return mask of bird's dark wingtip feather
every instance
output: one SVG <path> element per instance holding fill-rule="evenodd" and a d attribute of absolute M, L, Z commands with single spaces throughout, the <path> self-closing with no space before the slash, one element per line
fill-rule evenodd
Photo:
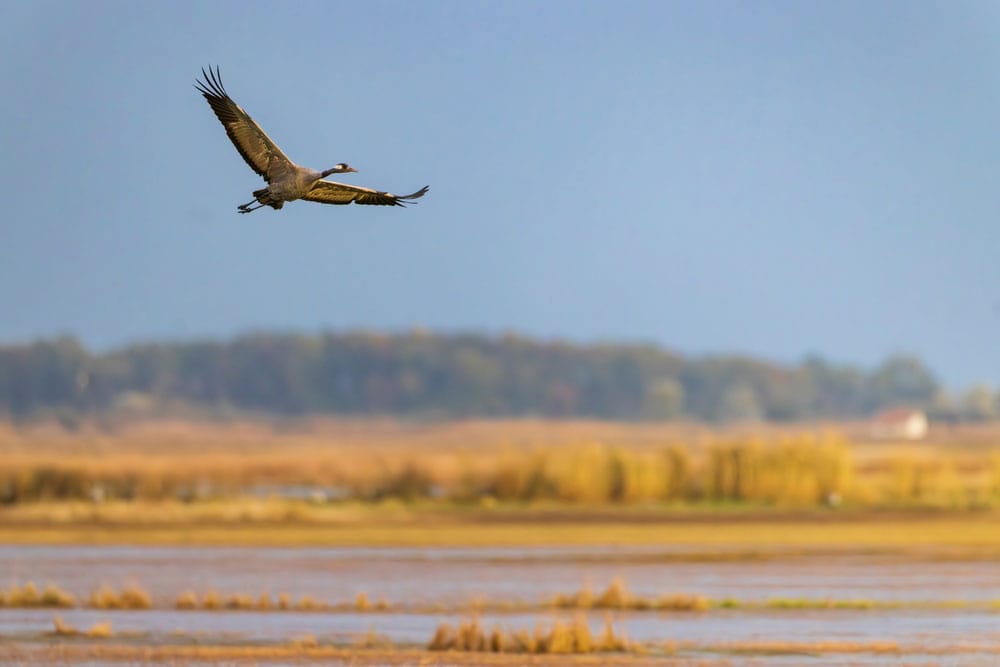
<path fill-rule="evenodd" d="M 397 199 L 402 200 L 406 200 L 408 201 L 417 199 L 425 195 L 429 191 L 429 186 L 425 186 L 419 190 L 415 192 L 410 194 L 397 197 Z"/>
<path fill-rule="evenodd" d="M 226 96 L 224 88 L 221 81 L 221 75 L 218 64 L 216 65 L 215 72 L 212 71 L 211 67 L 209 67 L 209 72 L 211 76 L 216 89 L 224 96 Z"/>
<path fill-rule="evenodd" d="M 222 83 L 220 70 L 218 64 L 213 71 L 212 66 L 208 66 L 208 71 L 203 67 L 201 68 L 202 76 L 202 80 L 196 80 L 196 88 L 205 96 L 225 99 L 229 97 Z"/>

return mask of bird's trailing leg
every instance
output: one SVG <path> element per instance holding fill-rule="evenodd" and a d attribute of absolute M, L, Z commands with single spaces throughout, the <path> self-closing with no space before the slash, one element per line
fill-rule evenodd
<path fill-rule="evenodd" d="M 280 209 L 283 202 L 279 201 L 274 201 L 270 196 L 268 188 L 263 188 L 252 193 L 255 199 L 245 204 L 238 206 L 239 213 L 248 213 L 266 206 L 270 206 L 276 209 Z M 256 206 L 252 205 L 259 204 Z"/>
<path fill-rule="evenodd" d="M 248 213 L 256 210 L 263 207 L 265 204 L 259 204 L 256 206 L 252 205 L 258 202 L 255 200 L 239 206 L 238 207 L 238 212 L 242 214 Z"/>
<path fill-rule="evenodd" d="M 266 188 L 265 190 L 253 192 L 255 199 L 238 206 L 239 213 L 248 213 L 263 207 L 265 204 L 260 197 L 261 193 L 266 193 Z M 255 204 L 259 204 L 255 207 L 253 205 Z"/>

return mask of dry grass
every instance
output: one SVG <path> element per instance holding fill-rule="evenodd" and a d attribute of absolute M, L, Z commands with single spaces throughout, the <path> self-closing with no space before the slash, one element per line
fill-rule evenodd
<path fill-rule="evenodd" d="M 178 610 L 231 611 L 307 611 L 312 612 L 329 611 L 335 607 L 309 595 L 303 595 L 296 602 L 287 593 L 280 593 L 275 600 L 267 593 L 263 593 L 256 597 L 245 593 L 233 593 L 226 595 L 210 588 L 199 597 L 195 591 L 184 591 L 175 598 L 174 608 Z M 383 610 L 386 608 L 375 605 L 370 610 Z"/>
<path fill-rule="evenodd" d="M 978 558 L 1000 558 L 999 513 L 968 510 L 1000 506 L 1000 433 L 959 430 L 922 444 L 853 441 L 821 426 L 715 431 L 694 425 L 621 424 L 594 422 L 479 421 L 425 425 L 377 421 L 302 422 L 275 426 L 261 424 L 125 423 L 103 430 L 88 426 L 71 433 L 49 425 L 18 428 L 0 423 L 0 495 L 15 502 L 0 506 L 0 543 L 79 543 L 416 546 L 591 544 L 694 544 L 716 557 L 739 550 L 756 555 L 819 548 Z M 355 498 L 331 502 L 275 497 L 288 487 L 322 490 Z M 653 606 L 684 608 L 685 600 L 647 601 Z M 221 598 L 200 608 L 224 608 L 228 601 Z M 295 601 L 277 599 L 276 608 L 294 608 Z"/>
<path fill-rule="evenodd" d="M 99 644 L 79 644 L 61 643 L 55 646 L 37 646 L 27 647 L 0 645 L 0 664 L 116 664 L 120 663 L 185 665 L 192 664 L 260 664 L 277 662 L 293 664 L 318 664 L 381 667 L 451 667 L 470 666 L 523 667 L 530 665 L 605 667 L 648 667 L 651 663 L 644 657 L 622 654 L 536 655 L 493 653 L 428 652 L 421 649 L 394 648 L 390 649 L 362 649 L 321 644 L 314 647 L 293 644 L 245 646 L 221 645 L 202 645 L 194 646 L 172 645 L 147 646 L 103 642 Z M 701 667 L 729 666 L 732 661 L 727 658 L 720 661 L 698 660 Z M 660 660 L 651 664 L 663 665 Z"/>
<path fill-rule="evenodd" d="M 110 621 L 96 623 L 89 628 L 84 634 L 87 638 L 108 638 L 113 636 L 112 625 Z"/>
<path fill-rule="evenodd" d="M 438 626 L 427 647 L 431 651 L 450 651 L 545 654 L 583 654 L 595 652 L 625 652 L 633 649 L 623 634 L 615 631 L 610 617 L 606 618 L 605 626 L 599 638 L 593 637 L 585 618 L 579 617 L 567 624 L 557 621 L 548 629 L 538 626 L 531 632 L 524 630 L 512 630 L 494 627 L 487 633 L 476 618 L 462 622 L 456 627 L 443 623 Z"/>
<path fill-rule="evenodd" d="M 896 642 L 886 641 L 860 642 L 845 642 L 831 641 L 809 642 L 763 641 L 726 644 L 715 647 L 717 650 L 743 654 L 788 655 L 831 654 L 852 654 L 867 653 L 883 655 L 896 655 L 904 653 L 904 649 Z"/>
<path fill-rule="evenodd" d="M 226 598 L 225 604 L 225 608 L 229 610 L 252 610 L 257 609 L 257 602 L 250 595 L 236 593 L 238 594 L 232 594 Z"/>
<path fill-rule="evenodd" d="M 119 593 L 108 585 L 103 585 L 92 592 L 89 601 L 90 606 L 96 609 L 129 609 L 134 610 L 149 609 L 153 606 L 150 595 L 138 585 L 128 583 Z"/>
<path fill-rule="evenodd" d="M 683 594 L 666 595 L 655 598 L 646 598 L 632 594 L 622 579 L 616 577 L 601 594 L 595 596 L 588 586 L 571 595 L 557 595 L 551 601 L 551 605 L 559 608 L 623 610 L 689 611 L 700 612 L 708 610 L 712 601 L 703 596 Z"/>
<path fill-rule="evenodd" d="M 372 603 L 365 592 L 359 592 L 356 596 L 352 607 L 354 611 L 363 612 L 383 612 L 388 611 L 392 608 L 385 599 L 380 598 L 376 602 Z"/>
<path fill-rule="evenodd" d="M 316 599 L 309 595 L 302 595 L 295 604 L 294 609 L 297 611 L 324 611 L 330 609 L 330 605 L 325 602 Z"/>
<path fill-rule="evenodd" d="M 192 591 L 186 591 L 177 596 L 175 603 L 175 608 L 179 610 L 193 610 L 198 608 L 198 598 L 196 593 Z"/>
<path fill-rule="evenodd" d="M 359 649 L 366 650 L 390 650 L 394 648 L 394 644 L 388 636 L 378 633 L 373 630 L 369 630 L 354 642 L 354 646 Z"/>
<path fill-rule="evenodd" d="M 952 514 L 887 515 L 827 514 L 815 516 L 742 514 L 653 514 L 641 511 L 604 516 L 599 512 L 563 515 L 558 511 L 537 516 L 530 511 L 495 518 L 488 514 L 457 512 L 449 515 L 433 512 L 407 511 L 381 517 L 377 509 L 345 517 L 334 511 L 322 530 L 309 523 L 296 523 L 252 525 L 228 524 L 221 531 L 218 524 L 161 526 L 105 525 L 15 526 L 0 524 L 0 542 L 11 544 L 101 544 L 295 546 L 504 546 L 617 544 L 626 545 L 685 545 L 698 547 L 699 557 L 722 558 L 737 561 L 806 551 L 835 549 L 841 552 L 889 553 L 903 557 L 958 559 L 1000 558 L 1000 515 L 989 513 L 956 516 Z"/>
<path fill-rule="evenodd" d="M 697 425 L 618 424 L 598 422 L 478 421 L 427 425 L 361 420 L 357 421 L 304 421 L 279 427 L 255 423 L 218 424 L 159 422 L 118 424 L 106 431 L 88 425 L 73 433 L 51 426 L 0 427 L 0 496 L 15 503 L 76 500 L 85 504 L 66 520 L 117 520 L 113 500 L 188 501 L 278 494 L 288 487 L 312 489 L 311 500 L 285 506 L 248 502 L 221 517 L 208 510 L 201 520 L 258 521 L 311 518 L 329 495 L 364 500 L 438 498 L 458 503 L 554 502 L 575 505 L 664 503 L 748 503 L 789 507 L 821 506 L 832 501 L 854 507 L 980 508 L 1000 505 L 1000 432 L 955 431 L 918 444 L 853 441 L 824 425 L 713 430 Z M 38 514 L 4 511 L 8 520 L 37 518 Z M 198 510 L 179 511 L 189 520 L 198 520 Z M 137 518 L 121 510 L 118 521 Z"/>
<path fill-rule="evenodd" d="M 542 611 L 553 608 L 584 611 L 588 610 L 674 612 L 705 612 L 715 609 L 741 609 L 750 612 L 762 610 L 837 610 L 962 609 L 1000 610 L 1000 600 L 893 600 L 810 598 L 772 598 L 762 601 L 741 600 L 730 597 L 715 600 L 695 594 L 673 594 L 645 597 L 632 593 L 622 578 L 615 578 L 601 593 L 595 594 L 588 585 L 571 594 L 559 594 L 538 603 L 477 597 L 465 604 L 447 605 L 430 603 L 390 605 L 384 598 L 372 603 L 366 593 L 360 592 L 353 601 L 332 604 L 304 594 L 297 601 L 284 592 L 275 598 L 265 592 L 258 596 L 242 593 L 223 594 L 215 590 L 208 590 L 201 595 L 189 590 L 176 595 L 173 608 L 179 610 L 236 611 L 352 611 L 366 613 L 505 613 Z M 4 590 L 2 599 L 8 606 L 31 607 L 76 607 L 75 599 L 52 583 L 40 592 L 34 582 Z M 154 607 L 151 597 L 138 584 L 128 584 L 120 593 L 105 584 L 93 590 L 85 605 L 95 609 L 146 610 Z"/>
<path fill-rule="evenodd" d="M 74 596 L 60 589 L 56 585 L 49 584 L 43 590 L 41 595 L 40 606 L 45 607 L 71 607 L 75 605 L 76 601 Z"/>
<path fill-rule="evenodd" d="M 205 610 L 217 611 L 224 609 L 224 601 L 222 595 L 216 591 L 210 590 L 203 594 L 201 602 L 201 608 Z"/>
<path fill-rule="evenodd" d="M 904 606 L 902 602 L 890 602 L 865 599 L 836 600 L 828 599 L 778 598 L 771 598 L 766 601 L 765 606 L 769 608 L 780 609 L 838 609 L 861 610 L 897 608 Z M 917 603 L 911 603 L 907 606 L 916 607 Z"/>
<path fill-rule="evenodd" d="M 76 628 L 62 620 L 61 616 L 53 616 L 53 626 L 54 624 L 53 634 L 57 636 L 75 636 L 79 634 Z"/>
<path fill-rule="evenodd" d="M 53 619 L 53 635 L 63 637 L 82 636 L 93 639 L 103 639 L 113 637 L 112 625 L 110 621 L 100 622 L 93 624 L 86 632 L 81 633 L 73 626 L 63 621 L 61 617 L 55 616 Z"/>
<path fill-rule="evenodd" d="M 649 655 L 620 653 L 560 654 L 531 654 L 527 651 L 505 653 L 485 652 L 429 651 L 402 647 L 390 649 L 363 649 L 322 644 L 313 647 L 307 638 L 304 642 L 269 645 L 165 645 L 150 646 L 133 643 L 78 643 L 64 642 L 48 645 L 0 644 L 0 664 L 122 664 L 254 664 L 274 662 L 388 667 L 392 666 L 457 667 L 464 665 L 507 667 L 522 667 L 529 665 L 607 667 L 649 667 L 653 665 L 728 667 L 750 660 L 752 664 L 768 664 L 766 656 L 790 656 L 799 662 L 815 662 L 817 656 L 826 657 L 870 654 L 885 662 L 907 664 L 912 660 L 924 664 L 930 656 L 939 656 L 950 664 L 959 656 L 972 659 L 975 664 L 994 664 L 988 657 L 998 655 L 997 648 L 966 644 L 898 645 L 888 642 L 758 642 L 715 644 L 671 643 L 649 647 Z M 672 657 L 680 649 L 697 652 L 700 657 Z M 533 635 L 529 631 L 517 631 L 530 642 Z M 759 655 L 765 662 L 753 660 Z"/>
<path fill-rule="evenodd" d="M 76 605 L 76 598 L 53 584 L 48 584 L 41 592 L 33 581 L 29 581 L 21 586 L 14 585 L 5 590 L 0 591 L 0 607 L 25 608 L 68 608 Z"/>

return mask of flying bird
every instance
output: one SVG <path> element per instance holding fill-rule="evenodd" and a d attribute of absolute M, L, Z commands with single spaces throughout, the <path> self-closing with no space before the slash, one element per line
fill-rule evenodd
<path fill-rule="evenodd" d="M 255 199 L 238 207 L 239 213 L 248 213 L 266 206 L 281 210 L 285 202 L 301 199 L 328 204 L 348 204 L 402 206 L 423 196 L 429 190 L 427 186 L 408 195 L 397 195 L 368 188 L 324 180 L 329 174 L 358 172 L 346 163 L 339 163 L 324 171 L 318 171 L 298 165 L 291 161 L 248 114 L 232 100 L 223 86 L 218 66 L 213 73 L 211 66 L 207 72 L 202 68 L 203 80 L 196 81 L 195 87 L 206 99 L 239 153 L 254 172 L 264 178 L 268 186 L 252 193 Z"/>

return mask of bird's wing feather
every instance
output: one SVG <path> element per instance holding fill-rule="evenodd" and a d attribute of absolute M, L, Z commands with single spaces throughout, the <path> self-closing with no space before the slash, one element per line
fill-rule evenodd
<path fill-rule="evenodd" d="M 364 205 L 404 206 L 408 203 L 423 196 L 429 190 L 427 186 L 413 193 L 406 195 L 397 195 L 368 188 L 329 181 L 319 180 L 303 198 L 309 201 L 340 205 L 353 203 Z"/>
<path fill-rule="evenodd" d="M 248 114 L 229 97 L 222 84 L 217 66 L 215 72 L 202 70 L 204 81 L 197 81 L 195 87 L 201 92 L 224 127 L 233 144 L 252 170 L 269 182 L 274 171 L 285 168 L 292 163 Z"/>

